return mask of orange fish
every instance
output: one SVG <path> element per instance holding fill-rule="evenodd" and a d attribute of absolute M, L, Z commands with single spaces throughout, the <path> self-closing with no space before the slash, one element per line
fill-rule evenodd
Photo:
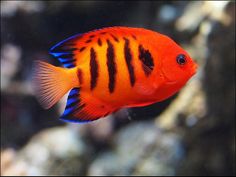
<path fill-rule="evenodd" d="M 73 36 L 57 44 L 50 49 L 50 53 L 60 61 L 65 68 L 57 67 L 41 61 L 36 62 L 34 81 L 36 85 L 36 91 L 40 102 L 45 109 L 50 108 L 57 102 L 70 90 L 64 113 L 60 119 L 65 121 L 74 122 L 86 122 L 96 120 L 122 108 L 127 107 L 138 107 L 147 105 L 164 100 L 176 93 L 196 73 L 197 65 L 190 57 L 187 52 L 168 37 L 159 33 L 149 30 L 141 28 L 117 27 L 109 27 Z"/>

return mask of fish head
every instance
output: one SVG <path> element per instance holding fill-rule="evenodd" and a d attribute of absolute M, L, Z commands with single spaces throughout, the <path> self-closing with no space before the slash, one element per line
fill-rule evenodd
<path fill-rule="evenodd" d="M 186 51 L 173 41 L 174 40 L 169 39 L 168 43 L 165 47 L 163 51 L 161 56 L 160 67 L 161 76 L 165 79 L 166 83 L 171 85 L 173 84 L 180 85 L 184 85 L 197 71 L 198 66 L 195 61 L 194 61 Z"/>

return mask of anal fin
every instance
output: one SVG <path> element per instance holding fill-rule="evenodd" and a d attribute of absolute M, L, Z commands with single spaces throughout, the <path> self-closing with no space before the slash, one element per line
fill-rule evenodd
<path fill-rule="evenodd" d="M 75 88 L 70 91 L 67 102 L 65 110 L 63 114 L 60 118 L 60 120 L 67 122 L 81 123 L 85 123 L 93 121 L 106 116 L 107 115 L 115 111 L 116 109 L 110 106 L 105 104 L 88 94 L 82 92 L 81 93 L 79 88 Z"/>

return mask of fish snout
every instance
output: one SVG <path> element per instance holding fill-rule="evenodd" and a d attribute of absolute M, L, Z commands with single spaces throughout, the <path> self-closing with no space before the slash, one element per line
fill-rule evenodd
<path fill-rule="evenodd" d="M 191 68 L 191 75 L 192 75 L 196 74 L 198 67 L 199 66 L 195 63 L 194 62 Z"/>

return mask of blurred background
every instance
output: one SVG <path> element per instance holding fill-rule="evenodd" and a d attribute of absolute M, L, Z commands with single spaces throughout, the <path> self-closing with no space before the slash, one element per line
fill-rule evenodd
<path fill-rule="evenodd" d="M 225 1 L 142 1 L 64 1 L 1 1 L 1 175 L 148 175 L 230 175 L 235 176 L 235 2 Z M 72 35 L 109 26 L 120 26 L 141 27 L 153 30 L 168 35 L 188 51 L 200 66 L 198 72 L 179 93 L 164 102 L 158 103 L 145 107 L 122 110 L 103 119 L 87 124 L 68 124 L 57 120 L 65 106 L 65 98 L 50 110 L 43 110 L 37 101 L 31 89 L 32 67 L 33 60 L 42 58 L 55 65 L 60 63 L 48 53 L 49 48 L 58 42 Z"/>

